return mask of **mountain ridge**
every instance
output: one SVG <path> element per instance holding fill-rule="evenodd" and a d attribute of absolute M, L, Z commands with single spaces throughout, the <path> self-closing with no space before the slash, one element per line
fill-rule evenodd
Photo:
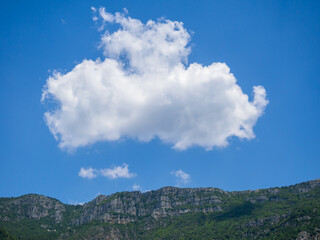
<path fill-rule="evenodd" d="M 202 189 L 216 189 L 228 193 L 235 192 L 233 193 L 250 192 L 259 192 L 260 190 L 264 190 L 278 188 L 294 187 L 294 186 L 307 183 L 311 183 L 315 182 L 320 184 L 320 178 L 316 179 L 304 181 L 294 184 L 280 186 L 276 186 L 265 188 L 252 189 L 240 190 L 224 190 L 220 188 L 212 187 L 186 187 L 166 186 L 154 190 L 142 191 L 137 190 L 127 191 L 129 190 L 117 192 L 105 195 L 106 194 L 100 194 L 91 200 L 87 202 L 81 203 L 74 203 L 76 204 L 68 203 L 64 202 L 55 197 L 51 197 L 43 194 L 35 193 L 31 193 L 23 194 L 18 196 L 4 197 L 0 197 L 0 199 L 5 199 L 18 198 L 28 196 L 30 195 L 41 196 L 47 197 L 58 201 L 63 204 L 68 205 L 83 205 L 88 203 L 101 196 L 110 196 L 119 193 L 127 193 L 138 192 L 142 194 L 146 193 L 147 192 L 151 192 L 158 191 L 165 188 L 189 189 L 201 190 Z"/>
<path fill-rule="evenodd" d="M 320 239 L 320 179 L 317 179 L 288 186 L 263 189 L 239 191 L 227 191 L 217 188 L 181 188 L 169 186 L 147 192 L 133 191 L 118 192 L 110 195 L 101 195 L 82 205 L 75 205 L 65 204 L 57 199 L 37 194 L 28 194 L 17 197 L 5 198 L 0 198 L 0 226 L 4 228 L 12 235 L 20 239 L 173 239 L 206 239 L 207 237 L 221 239 L 228 238 L 227 233 L 232 239 L 236 236 L 247 239 L 273 239 L 268 237 L 276 236 L 274 239 L 296 239 L 304 236 L 310 239 Z"/>

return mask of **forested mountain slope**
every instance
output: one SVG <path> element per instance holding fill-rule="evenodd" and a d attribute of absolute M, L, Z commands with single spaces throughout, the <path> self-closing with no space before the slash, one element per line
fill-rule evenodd
<path fill-rule="evenodd" d="M 320 180 L 314 180 L 287 187 L 242 191 L 227 192 L 216 188 L 185 188 L 165 187 L 158 190 L 142 193 L 137 191 L 116 193 L 109 196 L 102 195 L 83 205 L 66 205 L 55 199 L 40 195 L 30 194 L 15 198 L 0 198 L 0 239 L 110 239 L 301 239 L 320 239 Z"/>

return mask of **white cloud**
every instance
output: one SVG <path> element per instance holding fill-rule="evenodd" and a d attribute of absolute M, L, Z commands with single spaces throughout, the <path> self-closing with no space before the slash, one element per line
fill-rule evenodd
<path fill-rule="evenodd" d="M 86 202 L 82 202 L 70 200 L 69 203 L 71 205 L 84 205 L 85 203 Z"/>
<path fill-rule="evenodd" d="M 90 179 L 95 178 L 99 175 L 112 179 L 123 178 L 131 178 L 135 176 L 136 176 L 136 174 L 129 171 L 128 165 L 124 163 L 122 166 L 115 166 L 112 168 L 98 169 L 94 169 L 90 167 L 86 169 L 86 168 L 81 167 L 80 171 L 79 171 L 78 175 L 83 178 L 87 178 Z"/>
<path fill-rule="evenodd" d="M 83 178 L 85 178 L 92 179 L 97 177 L 97 170 L 92 168 L 91 167 L 86 169 L 82 167 L 79 172 L 78 175 Z"/>
<path fill-rule="evenodd" d="M 140 190 L 141 189 L 140 185 L 136 184 L 135 183 L 132 187 L 133 190 L 136 191 Z"/>
<path fill-rule="evenodd" d="M 134 173 L 130 173 L 129 169 L 127 164 L 123 164 L 122 166 L 116 166 L 112 168 L 101 169 L 100 172 L 102 175 L 111 179 L 124 178 L 131 178 L 135 176 L 135 174 Z"/>
<path fill-rule="evenodd" d="M 186 173 L 180 169 L 181 170 L 173 171 L 172 170 L 171 174 L 176 177 L 176 185 L 179 186 L 186 184 L 190 182 L 190 175 Z"/>
<path fill-rule="evenodd" d="M 42 100 L 49 98 L 56 100 L 58 107 L 45 113 L 45 120 L 51 132 L 59 142 L 59 147 L 71 149 L 92 144 L 98 141 L 115 141 L 125 138 L 132 138 L 141 141 L 149 141 L 156 137 L 166 143 L 172 144 L 174 148 L 183 150 L 193 146 L 199 146 L 209 150 L 216 146 L 221 147 L 228 145 L 228 139 L 233 136 L 243 139 L 251 139 L 255 137 L 253 128 L 268 103 L 265 89 L 261 86 L 255 86 L 253 91 L 254 95 L 253 101 L 249 101 L 248 95 L 243 93 L 234 76 L 226 64 L 217 62 L 207 66 L 196 63 L 188 64 L 187 60 L 191 50 L 189 46 L 190 36 L 181 22 L 167 20 L 149 21 L 144 24 L 139 20 L 130 18 L 120 13 L 111 14 L 101 8 L 96 13 L 105 26 L 108 22 L 120 25 L 120 29 L 112 33 L 105 32 L 101 39 L 101 47 L 106 58 L 102 60 L 84 60 L 71 71 L 65 74 L 56 72 L 48 79 L 43 91 Z"/>

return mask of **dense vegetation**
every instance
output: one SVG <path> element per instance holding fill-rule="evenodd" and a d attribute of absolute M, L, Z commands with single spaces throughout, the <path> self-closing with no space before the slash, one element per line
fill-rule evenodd
<path fill-rule="evenodd" d="M 37 195 L 27 195 L 16 198 L 0 198 L 0 239 L 132 239 L 320 239 L 320 180 L 315 180 L 288 187 L 266 189 L 253 191 L 233 192 L 228 192 L 212 188 L 182 189 L 169 187 L 146 193 L 134 192 L 117 193 L 110 196 L 101 196 L 82 206 L 65 205 L 55 199 Z"/>

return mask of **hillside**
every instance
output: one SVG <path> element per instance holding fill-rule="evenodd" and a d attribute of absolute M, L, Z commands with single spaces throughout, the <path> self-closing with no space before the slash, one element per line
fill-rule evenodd
<path fill-rule="evenodd" d="M 70 239 L 209 239 L 320 239 L 320 180 L 314 180 L 287 187 L 242 191 L 227 192 L 216 188 L 185 188 L 165 187 L 158 190 L 142 193 L 137 191 L 116 193 L 109 196 L 102 195 L 83 205 L 66 205 L 55 199 L 40 195 L 30 194 L 15 198 L 0 198 L 0 239 Z"/>

